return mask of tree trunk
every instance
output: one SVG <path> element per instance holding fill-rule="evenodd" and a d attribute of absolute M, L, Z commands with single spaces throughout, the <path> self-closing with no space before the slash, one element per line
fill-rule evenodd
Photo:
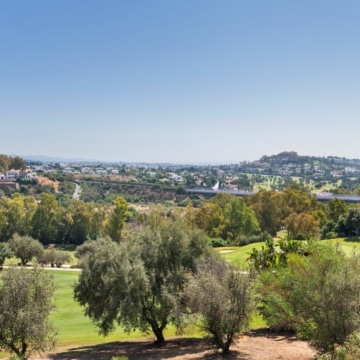
<path fill-rule="evenodd" d="M 26 351 L 28 346 L 27 345 L 23 340 L 22 342 L 21 357 L 23 359 L 27 359 L 26 355 L 25 357 Z"/>
<path fill-rule="evenodd" d="M 159 327 L 156 321 L 148 319 L 148 321 L 151 326 L 153 332 L 156 337 L 156 341 L 155 342 L 156 344 L 160 344 L 165 342 L 165 339 L 163 333 L 163 329 Z"/>
<path fill-rule="evenodd" d="M 26 360 L 25 354 L 26 350 L 26 348 L 25 348 L 25 352 L 21 351 L 14 345 L 16 344 L 10 343 L 12 344 L 7 343 L 6 345 L 18 356 L 16 357 L 22 360 Z M 22 347 L 22 351 L 24 348 L 24 347 Z"/>

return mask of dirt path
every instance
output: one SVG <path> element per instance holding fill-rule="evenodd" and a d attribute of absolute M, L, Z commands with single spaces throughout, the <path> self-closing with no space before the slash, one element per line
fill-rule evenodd
<path fill-rule="evenodd" d="M 47 355 L 42 357 L 34 357 L 32 360 L 111 360 L 112 356 L 127 356 L 129 360 L 198 360 L 203 359 L 212 360 L 223 359 L 220 353 L 212 351 L 208 342 L 202 339 L 196 339 L 177 338 L 168 340 L 163 346 L 156 346 L 150 341 L 137 341 L 117 342 L 94 346 L 74 348 L 65 351 Z M 241 337 L 231 349 L 231 353 L 225 358 L 232 360 L 312 360 L 315 358 L 315 350 L 311 349 L 307 342 L 300 341 L 290 335 L 274 335 L 262 332 L 249 332 L 241 336 Z"/>

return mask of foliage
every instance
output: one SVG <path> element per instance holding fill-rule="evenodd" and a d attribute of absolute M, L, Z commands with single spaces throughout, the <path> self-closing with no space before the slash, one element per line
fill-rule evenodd
<path fill-rule="evenodd" d="M 239 271 L 239 269 L 220 258 L 214 256 L 198 263 L 197 270 L 186 289 L 187 306 L 194 312 L 201 314 L 201 319 L 199 322 L 200 329 L 208 335 L 216 347 L 226 353 L 229 351 L 230 347 L 244 327 L 248 325 L 249 316 L 253 308 L 251 279 L 248 273 Z"/>
<path fill-rule="evenodd" d="M 264 271 L 260 273 L 260 282 L 259 291 L 261 295 L 262 306 L 261 311 L 270 326 L 276 328 L 289 327 L 295 329 L 298 335 L 311 340 L 315 347 L 323 351 L 329 350 L 336 344 L 343 344 L 348 335 L 360 327 L 360 315 L 358 311 L 360 304 L 359 294 L 360 290 L 360 280 L 358 276 L 360 269 L 360 257 L 355 255 L 348 258 L 336 248 L 322 242 L 310 242 L 305 256 L 292 254 L 287 257 L 287 266 L 276 268 L 276 271 Z"/>
<path fill-rule="evenodd" d="M 355 332 L 351 334 L 342 346 L 338 346 L 331 352 L 318 356 L 316 360 L 356 360 L 360 359 L 360 332 Z"/>
<path fill-rule="evenodd" d="M 262 270 L 270 267 L 271 268 L 275 266 L 280 264 L 280 262 L 285 262 L 285 258 L 280 254 L 282 253 L 277 252 L 275 248 L 275 244 L 272 238 L 267 238 L 264 245 L 262 245 L 260 249 L 253 248 L 247 260 L 254 266 L 256 270 Z"/>
<path fill-rule="evenodd" d="M 5 172 L 11 169 L 19 170 L 23 170 L 27 167 L 26 166 L 24 159 L 18 156 L 12 157 L 8 156 L 4 154 L 0 154 L 0 172 Z"/>
<path fill-rule="evenodd" d="M 108 220 L 105 226 L 105 234 L 110 236 L 112 240 L 119 242 L 121 239 L 121 235 L 125 222 L 129 218 L 128 204 L 124 198 L 119 195 L 114 201 L 114 207 Z"/>
<path fill-rule="evenodd" d="M 49 249 L 44 251 L 43 252 L 40 256 L 39 255 L 38 262 L 43 265 L 49 264 L 53 267 L 55 267 L 59 268 L 65 263 L 70 261 L 70 255 L 68 252 L 54 249 Z"/>
<path fill-rule="evenodd" d="M 247 206 L 242 198 L 227 194 L 218 194 L 213 198 L 205 202 L 197 212 L 190 212 L 187 216 L 188 221 L 190 221 L 197 227 L 205 232 L 209 236 L 215 238 L 220 237 L 225 240 L 233 241 L 243 235 L 252 235 L 260 232 L 260 228 L 257 220 L 255 214 L 252 209 Z M 188 212 L 192 210 L 187 208 Z"/>
<path fill-rule="evenodd" d="M 28 234 L 31 228 L 31 220 L 37 206 L 36 200 L 32 197 L 25 197 L 15 192 L 10 198 L 6 197 L 0 197 L 0 241 L 7 241 L 16 233 L 23 235 Z"/>
<path fill-rule="evenodd" d="M 240 236 L 238 240 L 238 244 L 239 246 L 243 246 L 249 244 L 263 242 L 272 237 L 271 236 L 269 233 L 265 232 L 255 235 L 246 236 L 244 235 Z"/>
<path fill-rule="evenodd" d="M 13 255 L 13 253 L 7 243 L 0 243 L 0 270 L 4 263 L 6 258 L 11 258 Z"/>
<path fill-rule="evenodd" d="M 347 231 L 347 235 L 354 236 L 359 236 L 360 234 L 360 209 L 356 208 L 350 208 L 344 220 L 344 224 Z"/>
<path fill-rule="evenodd" d="M 153 228 L 148 225 L 144 229 L 118 243 L 104 237 L 86 244 L 87 248 L 80 258 L 80 265 L 83 270 L 75 287 L 74 292 L 75 299 L 85 308 L 85 314 L 90 317 L 99 328 L 100 333 L 106 335 L 114 330 L 114 322 L 120 324 L 128 332 L 139 328 L 144 334 L 152 330 L 158 342 L 164 342 L 163 331 L 170 322 L 179 325 L 178 319 L 175 315 L 175 307 L 178 300 L 180 291 L 186 281 L 188 273 L 195 270 L 195 260 L 201 256 L 206 250 L 206 241 L 202 234 L 196 231 L 188 231 L 180 221 L 168 220 L 158 227 Z"/>
<path fill-rule="evenodd" d="M 224 247 L 228 245 L 227 241 L 226 241 L 221 238 L 209 238 L 208 241 L 209 245 L 213 247 Z"/>
<path fill-rule="evenodd" d="M 337 224 L 332 220 L 330 220 L 323 226 L 321 230 L 320 237 L 322 239 L 329 239 L 336 238 L 337 236 L 336 230 Z"/>
<path fill-rule="evenodd" d="M 291 213 L 283 222 L 289 234 L 293 237 L 300 240 L 299 234 L 304 235 L 301 237 L 307 239 L 317 237 L 319 233 L 319 223 L 313 215 L 304 213 Z"/>
<path fill-rule="evenodd" d="M 27 235 L 23 236 L 19 236 L 18 234 L 14 234 L 13 238 L 8 242 L 10 248 L 13 252 L 16 257 L 20 258 L 22 266 L 24 266 L 34 257 L 40 257 L 43 251 L 44 251 L 42 246 L 40 242 Z"/>
<path fill-rule="evenodd" d="M 27 359 L 32 354 L 50 350 L 54 347 L 56 332 L 48 320 L 49 315 L 54 309 L 52 298 L 54 290 L 52 278 L 50 275 L 39 269 L 34 269 L 26 270 L 13 268 L 9 268 L 2 274 L 0 286 L 0 345 L 6 350 L 16 354 L 21 359 Z"/>
<path fill-rule="evenodd" d="M 328 215 L 329 219 L 336 223 L 340 218 L 341 216 L 345 216 L 347 212 L 347 208 L 346 204 L 343 200 L 337 199 L 331 199 L 327 204 L 326 208 Z"/>
<path fill-rule="evenodd" d="M 40 241 L 44 244 L 56 243 L 57 236 L 58 232 L 58 226 L 60 218 L 60 213 L 61 209 L 58 204 L 54 195 L 50 194 L 42 193 L 40 196 L 40 203 L 37 208 L 32 218 L 32 229 L 30 235 Z"/>
<path fill-rule="evenodd" d="M 281 226 L 281 211 L 280 198 L 279 193 L 272 191 L 264 191 L 248 196 L 245 201 L 251 207 L 254 212 L 259 223 L 260 227 L 262 231 L 266 231 L 274 236 L 280 230 Z"/>

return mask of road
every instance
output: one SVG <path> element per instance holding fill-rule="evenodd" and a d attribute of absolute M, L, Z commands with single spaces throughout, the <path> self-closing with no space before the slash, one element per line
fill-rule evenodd
<path fill-rule="evenodd" d="M 81 186 L 77 183 L 75 183 L 76 187 L 72 197 L 74 199 L 79 199 L 81 191 Z"/>

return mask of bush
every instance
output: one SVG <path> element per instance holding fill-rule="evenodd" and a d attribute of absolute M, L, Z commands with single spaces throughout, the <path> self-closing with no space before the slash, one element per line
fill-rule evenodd
<path fill-rule="evenodd" d="M 186 302 L 187 307 L 190 308 L 192 313 L 201 314 L 201 320 L 197 324 L 200 328 L 209 338 L 216 348 L 221 350 L 225 353 L 229 352 L 230 347 L 239 335 L 239 334 L 248 324 L 249 318 L 253 308 L 251 276 L 247 273 L 242 272 L 224 259 L 214 256 L 197 263 L 197 271 L 191 279 L 185 293 Z"/>
<path fill-rule="evenodd" d="M 308 238 L 305 234 L 301 233 L 299 233 L 293 238 L 296 240 L 307 240 Z"/>
<path fill-rule="evenodd" d="M 299 337 L 310 340 L 315 347 L 323 352 L 334 348 L 335 344 L 343 344 L 349 335 L 355 331 L 360 330 L 360 315 L 358 310 L 360 306 L 360 279 L 358 275 L 360 271 L 360 257 L 355 254 L 349 257 L 340 252 L 339 248 L 322 242 L 309 242 L 306 254 L 289 254 L 287 259 L 286 266 L 274 268 L 261 272 L 259 278 L 261 283 L 258 289 L 262 300 L 261 312 L 268 324 L 275 328 L 285 327 L 294 329 Z"/>
<path fill-rule="evenodd" d="M 333 352 L 327 353 L 322 355 L 317 358 L 319 360 L 356 360 L 360 359 L 360 332 L 355 332 L 349 336 L 346 342 L 341 346 L 336 347 Z"/>
<path fill-rule="evenodd" d="M 263 233 L 256 235 L 252 235 L 248 236 L 242 235 L 237 239 L 237 243 L 239 246 L 243 246 L 248 244 L 261 242 L 265 241 L 271 237 L 268 232 L 263 232 Z"/>
<path fill-rule="evenodd" d="M 66 252 L 53 249 L 51 249 L 44 251 L 38 258 L 38 262 L 43 265 L 51 264 L 51 267 L 55 267 L 59 268 L 66 262 L 70 261 L 70 257 L 69 253 Z"/>
<path fill-rule="evenodd" d="M 228 245 L 227 241 L 221 238 L 209 238 L 208 241 L 209 245 L 213 247 L 223 247 L 228 246 Z"/>

